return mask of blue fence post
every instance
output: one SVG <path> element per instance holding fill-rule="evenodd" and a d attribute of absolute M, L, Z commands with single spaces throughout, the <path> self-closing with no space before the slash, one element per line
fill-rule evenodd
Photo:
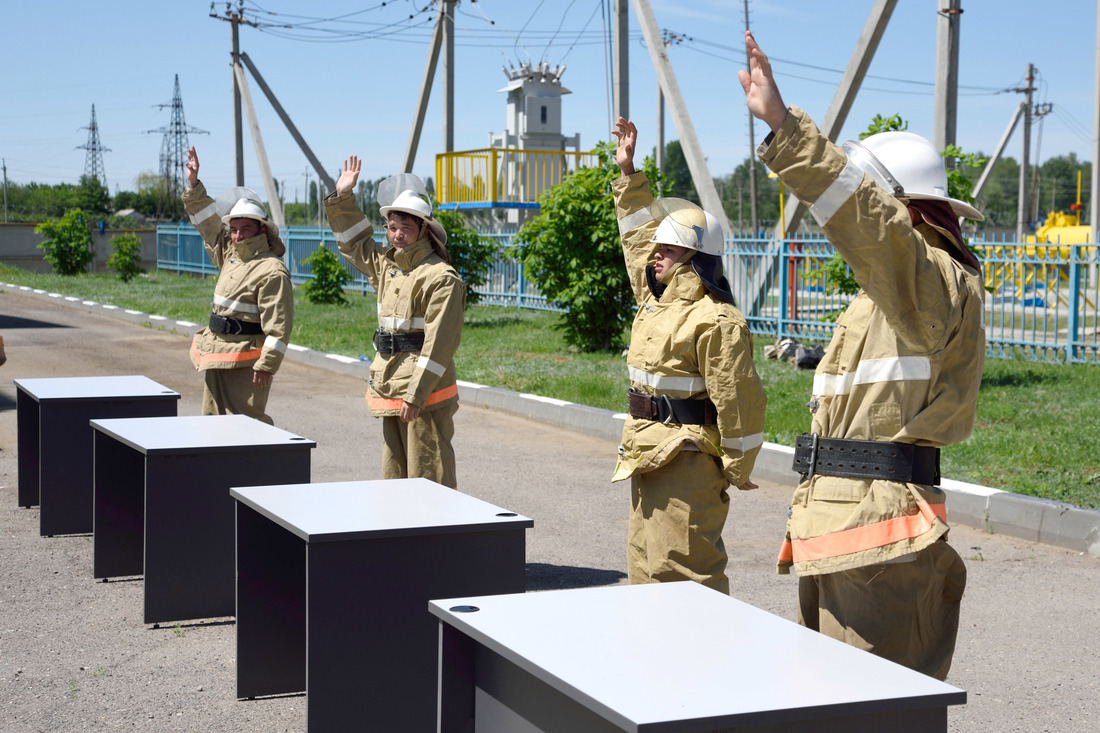
<path fill-rule="evenodd" d="M 1079 351 L 1078 345 L 1081 341 L 1081 327 L 1079 315 L 1084 309 L 1080 284 L 1082 269 L 1080 265 L 1080 247 L 1076 245 L 1070 245 L 1069 282 L 1069 301 L 1066 348 L 1068 364 L 1077 361 L 1083 352 Z"/>

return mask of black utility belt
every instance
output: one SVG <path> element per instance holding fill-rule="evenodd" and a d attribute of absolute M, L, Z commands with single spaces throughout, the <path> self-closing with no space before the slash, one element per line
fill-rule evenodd
<path fill-rule="evenodd" d="M 409 352 L 422 350 L 424 340 L 424 332 L 390 332 L 378 327 L 373 336 L 373 344 L 377 352 L 387 355 L 398 352 Z"/>
<path fill-rule="evenodd" d="M 676 399 L 665 396 L 650 396 L 630 388 L 628 392 L 629 413 L 632 417 L 657 421 L 664 423 L 709 425 L 716 424 L 717 412 L 713 403 L 708 399 Z"/>
<path fill-rule="evenodd" d="M 214 333 L 236 335 L 258 335 L 264 333 L 260 323 L 253 322 L 249 322 L 217 315 L 212 313 L 209 320 L 209 330 Z"/>
<path fill-rule="evenodd" d="M 939 448 L 892 442 L 838 439 L 826 438 L 810 434 L 801 434 L 796 438 L 795 455 L 792 468 L 806 479 L 815 474 L 820 475 L 865 479 L 878 479 L 926 485 L 938 485 L 940 481 Z"/>

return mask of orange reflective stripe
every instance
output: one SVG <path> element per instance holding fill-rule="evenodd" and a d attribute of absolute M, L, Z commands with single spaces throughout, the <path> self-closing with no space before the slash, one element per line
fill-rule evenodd
<path fill-rule="evenodd" d="M 262 354 L 262 348 L 236 353 L 213 353 L 202 355 L 199 353 L 193 340 L 191 349 L 191 353 L 197 364 L 200 366 L 213 363 L 220 363 L 246 361 L 255 360 L 260 358 Z"/>
<path fill-rule="evenodd" d="M 366 394 L 366 400 L 371 410 L 400 410 L 404 403 L 404 399 L 389 399 L 374 397 L 369 389 Z M 425 407 L 444 401 L 458 395 L 458 388 L 456 383 L 430 394 L 425 404 Z"/>
<path fill-rule="evenodd" d="M 882 521 L 874 524 L 831 533 L 817 537 L 792 540 L 794 562 L 805 562 L 840 556 L 887 545 L 903 540 L 918 537 L 932 529 L 935 518 L 946 521 L 946 506 L 941 503 L 935 505 L 922 500 L 918 503 L 919 513 Z"/>
<path fill-rule="evenodd" d="M 785 540 L 782 545 L 779 553 L 778 560 L 780 562 L 792 562 L 793 557 L 792 552 L 792 546 L 790 541 Z"/>

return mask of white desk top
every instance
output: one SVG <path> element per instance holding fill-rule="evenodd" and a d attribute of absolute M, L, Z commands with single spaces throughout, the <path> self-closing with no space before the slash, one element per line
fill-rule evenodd
<path fill-rule="evenodd" d="M 117 397 L 134 398 L 146 398 L 172 396 L 179 400 L 180 394 L 143 376 L 100 376 L 98 377 L 44 378 L 20 379 L 13 380 L 17 387 L 39 401 L 52 400 L 91 400 Z"/>
<path fill-rule="evenodd" d="M 692 582 L 605 587 L 430 601 L 432 614 L 572 698 L 628 730 L 670 730 L 660 722 L 692 720 L 701 728 L 789 721 L 846 714 L 923 708 L 965 703 L 965 691 L 864 652 Z M 477 606 L 477 612 L 450 611 L 461 606 Z"/>
<path fill-rule="evenodd" d="M 180 416 L 102 419 L 90 420 L 92 428 L 113 437 L 145 454 L 176 452 L 211 452 L 234 451 L 242 448 L 259 449 L 295 446 L 316 447 L 316 442 L 296 435 L 243 415 L 213 415 L 209 416 Z"/>
<path fill-rule="evenodd" d="M 533 527 L 533 520 L 422 478 L 337 482 L 230 488 L 230 495 L 308 542 L 324 542 L 385 537 L 500 530 Z"/>

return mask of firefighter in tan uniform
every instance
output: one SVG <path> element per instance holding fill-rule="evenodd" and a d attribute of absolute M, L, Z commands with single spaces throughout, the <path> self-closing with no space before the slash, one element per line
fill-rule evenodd
<path fill-rule="evenodd" d="M 939 679 L 946 678 L 953 656 L 966 574 L 961 558 L 947 542 L 945 498 L 939 484 L 939 448 L 967 439 L 971 431 L 984 360 L 984 296 L 978 260 L 964 247 L 958 217 L 983 218 L 972 206 L 947 196 L 947 178 L 942 158 L 927 140 L 907 132 L 884 132 L 840 147 L 828 141 L 800 109 L 783 104 L 767 59 L 749 32 L 745 34 L 751 69 L 738 73 L 752 114 L 770 125 L 772 132 L 760 147 L 759 156 L 809 209 L 852 270 L 862 289 L 841 317 L 827 351 L 816 372 L 811 400 L 812 434 L 798 438 L 794 468 L 804 476 L 793 498 L 778 572 L 799 574 L 799 618 L 804 625 Z"/>
<path fill-rule="evenodd" d="M 451 262 L 446 247 L 447 233 L 432 215 L 431 207 L 418 191 L 404 190 L 379 211 L 387 219 L 386 234 L 391 247 L 380 247 L 374 242 L 372 225 L 358 209 L 351 194 L 361 169 L 361 161 L 352 155 L 337 182 L 336 191 L 325 200 L 326 212 L 340 251 L 352 265 L 365 274 L 377 292 L 379 326 L 373 338 L 377 354 L 370 367 L 370 382 L 366 397 L 371 414 L 383 419 L 383 478 L 424 477 L 448 487 L 457 488 L 455 457 L 452 442 L 454 431 L 453 417 L 459 406 L 454 356 L 460 343 L 465 303 L 465 286 Z"/>
<path fill-rule="evenodd" d="M 728 594 L 727 557 L 721 535 L 729 507 L 728 487 L 756 488 L 749 477 L 762 442 L 766 398 L 753 361 L 753 344 L 747 323 L 736 307 L 720 264 L 725 239 L 718 221 L 694 204 L 678 199 L 653 199 L 645 173 L 635 172 L 633 162 L 637 133 L 633 123 L 620 118 L 614 133 L 618 139 L 616 159 L 623 175 L 612 183 L 625 260 L 638 309 L 632 328 L 627 362 L 630 382 L 629 409 L 613 481 L 631 479 L 631 510 L 628 532 L 628 575 L 631 583 L 692 580 Z"/>
<path fill-rule="evenodd" d="M 280 258 L 286 251 L 275 224 L 267 219 L 259 202 L 243 198 L 235 203 L 227 215 L 219 217 L 216 205 L 198 179 L 199 163 L 195 147 L 188 151 L 187 171 L 189 187 L 182 196 L 186 211 L 202 237 L 206 251 L 220 272 L 215 291 L 209 324 L 194 335 L 191 348 L 191 361 L 204 375 L 203 415 L 224 414 L 243 414 L 270 424 L 274 423 L 265 411 L 272 381 L 282 361 L 288 345 L 293 323 L 293 291 L 288 270 Z"/>

